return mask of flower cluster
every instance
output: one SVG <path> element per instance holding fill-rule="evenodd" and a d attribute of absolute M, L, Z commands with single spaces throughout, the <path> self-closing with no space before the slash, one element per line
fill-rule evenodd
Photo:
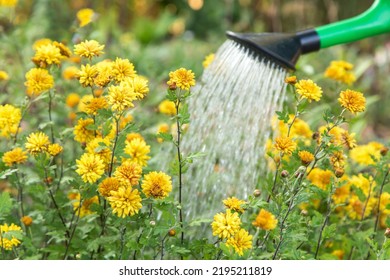
<path fill-rule="evenodd" d="M 224 241 L 227 246 L 233 248 L 236 253 L 240 256 L 243 256 L 244 251 L 252 248 L 252 242 L 253 236 L 249 234 L 247 230 L 241 227 L 242 223 L 240 217 L 240 216 L 244 211 L 241 205 L 245 204 L 246 202 L 235 197 L 231 197 L 223 201 L 224 205 L 229 209 L 226 209 L 225 213 L 222 212 L 215 215 L 212 223 L 211 224 L 212 228 L 212 232 L 214 236 L 218 236 L 221 241 Z"/>

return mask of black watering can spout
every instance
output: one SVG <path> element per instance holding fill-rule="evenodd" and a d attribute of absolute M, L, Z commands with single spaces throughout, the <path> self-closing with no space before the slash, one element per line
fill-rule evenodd
<path fill-rule="evenodd" d="M 384 33 L 390 32 L 390 0 L 376 0 L 370 8 L 360 15 L 349 19 L 320 27 L 299 32 L 295 34 L 279 33 L 236 33 L 229 31 L 226 32 L 227 37 L 235 41 L 239 44 L 251 50 L 257 55 L 271 60 L 283 67 L 295 70 L 295 65 L 300 55 L 335 45 L 351 42 Z"/>

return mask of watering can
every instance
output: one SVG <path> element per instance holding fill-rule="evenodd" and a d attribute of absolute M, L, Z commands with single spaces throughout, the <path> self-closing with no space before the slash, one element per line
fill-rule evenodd
<path fill-rule="evenodd" d="M 375 0 L 371 7 L 360 15 L 349 19 L 315 28 L 302 31 L 295 34 L 277 33 L 236 33 L 229 31 L 226 32 L 227 37 L 248 48 L 261 57 L 265 57 L 283 67 L 290 69 L 295 70 L 295 65 L 300 55 L 316 51 L 320 49 L 329 47 L 340 44 L 348 43 L 369 37 L 385 33 L 390 32 L 390 0 Z"/>

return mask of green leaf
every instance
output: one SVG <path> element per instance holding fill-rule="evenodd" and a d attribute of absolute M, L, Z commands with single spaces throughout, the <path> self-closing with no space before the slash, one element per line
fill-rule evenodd
<path fill-rule="evenodd" d="M 324 228 L 323 235 L 323 240 L 328 238 L 334 236 L 335 233 L 337 228 L 337 224 L 332 224 Z"/>
<path fill-rule="evenodd" d="M 288 123 L 289 119 L 289 113 L 286 111 L 276 111 L 277 116 L 278 114 L 278 119 L 283 121 L 284 123 Z"/>
<path fill-rule="evenodd" d="M 99 126 L 98 124 L 90 124 L 86 126 L 86 129 L 89 130 L 98 130 Z"/>
<path fill-rule="evenodd" d="M 11 212 L 12 206 L 12 201 L 8 192 L 2 192 L 0 196 L 0 219 L 3 214 L 4 216 Z"/>
<path fill-rule="evenodd" d="M 157 138 L 158 137 L 163 139 L 163 141 L 169 141 L 169 142 L 173 140 L 173 135 L 169 133 L 161 132 L 157 134 Z"/>
<path fill-rule="evenodd" d="M 18 171 L 18 169 L 8 169 L 6 170 L 1 172 L 0 175 L 0 179 L 6 179 L 6 177 L 7 177 L 14 173 Z"/>
<path fill-rule="evenodd" d="M 178 100 L 177 99 L 176 91 L 173 91 L 168 89 L 167 92 L 166 98 L 170 101 L 174 102 Z"/>
<path fill-rule="evenodd" d="M 54 124 L 55 123 L 51 121 L 49 122 L 41 123 L 38 125 L 38 129 L 41 130 L 42 130 L 49 126 L 53 126 Z"/>
<path fill-rule="evenodd" d="M 188 106 L 187 104 L 182 104 L 179 109 L 179 118 L 181 125 L 190 123 L 190 115 L 189 111 Z"/>

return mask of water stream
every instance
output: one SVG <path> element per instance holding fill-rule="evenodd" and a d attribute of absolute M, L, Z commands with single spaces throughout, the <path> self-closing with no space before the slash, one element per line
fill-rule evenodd
<path fill-rule="evenodd" d="M 218 50 L 214 60 L 204 72 L 193 92 L 189 102 L 189 110 L 191 114 L 191 122 L 188 131 L 184 137 L 183 150 L 187 152 L 204 152 L 205 156 L 194 162 L 185 177 L 186 190 L 184 194 L 184 201 L 185 213 L 190 217 L 211 217 L 223 209 L 222 200 L 233 195 L 240 199 L 246 199 L 256 187 L 258 181 L 264 173 L 266 166 L 264 155 L 266 141 L 270 135 L 270 121 L 276 110 L 280 109 L 284 96 L 284 79 L 286 75 L 286 70 L 270 61 L 261 58 L 235 42 L 228 39 Z"/>

